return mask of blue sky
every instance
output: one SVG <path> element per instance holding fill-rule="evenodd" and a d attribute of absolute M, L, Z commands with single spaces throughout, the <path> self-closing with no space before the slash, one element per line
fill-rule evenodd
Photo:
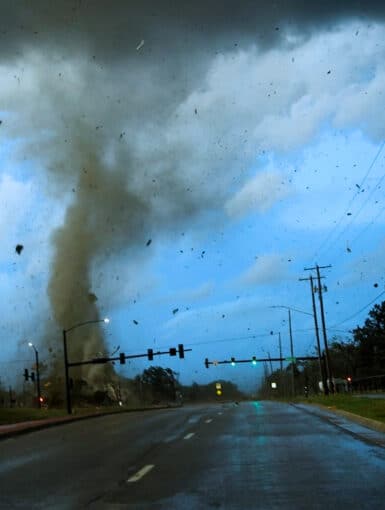
<path fill-rule="evenodd" d="M 76 200 L 76 190 L 81 164 L 76 149 L 69 148 L 79 117 L 86 117 L 87 125 L 97 126 L 85 143 L 94 143 L 106 176 L 130 156 L 134 168 L 127 166 L 127 188 L 141 198 L 152 212 L 142 233 L 120 238 L 112 252 L 101 248 L 89 263 L 91 290 L 96 294 L 99 313 L 112 319 L 104 334 L 110 349 L 118 345 L 128 354 L 183 344 L 194 349 L 182 360 L 161 357 L 158 363 L 175 369 L 183 382 L 205 382 L 217 378 L 230 378 L 244 388 L 251 388 L 262 376 L 262 367 L 221 367 L 205 369 L 203 359 L 225 359 L 278 354 L 277 332 L 281 331 L 284 354 L 289 354 L 287 310 L 269 308 L 275 304 L 311 311 L 309 284 L 298 279 L 309 275 L 303 268 L 316 264 L 333 266 L 322 273 L 326 276 L 325 308 L 329 336 L 349 337 L 349 329 L 363 322 L 369 308 L 354 314 L 384 291 L 384 205 L 382 182 L 384 167 L 383 93 L 385 82 L 385 27 L 381 24 L 351 20 L 320 29 L 306 39 L 287 29 L 284 45 L 262 49 L 252 40 L 210 56 L 199 81 L 189 82 L 179 97 L 169 97 L 163 111 L 144 111 L 145 102 L 156 105 L 163 93 L 154 80 L 142 80 L 156 71 L 151 62 L 144 64 L 140 76 L 130 73 L 131 57 L 102 68 L 85 54 L 64 53 L 59 59 L 46 50 L 25 51 L 16 60 L 1 64 L 0 71 L 4 85 L 0 131 L 0 233 L 3 249 L 0 258 L 0 291 L 2 298 L 2 374 L 11 382 L 30 354 L 24 341 L 31 338 L 49 356 L 44 346 L 48 333 L 59 338 L 63 324 L 58 323 L 47 293 L 55 250 L 52 233 L 65 222 L 66 212 Z M 313 318 L 292 312 L 296 355 L 307 355 L 314 352 Z M 147 366 L 148 361 L 136 361 L 118 369 L 130 377 Z M 125 106 L 111 106 L 110 97 L 128 98 Z M 152 191 L 162 178 L 169 179 L 169 188 Z M 110 76 L 111 69 L 123 77 L 117 84 Z M 14 250 L 17 243 L 25 245 L 20 257 Z M 87 91 L 89 81 L 96 86 Z"/>

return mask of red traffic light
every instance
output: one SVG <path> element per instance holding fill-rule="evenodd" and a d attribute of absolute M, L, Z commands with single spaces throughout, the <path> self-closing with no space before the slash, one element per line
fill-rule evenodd
<path fill-rule="evenodd" d="M 347 382 L 350 382 L 348 383 L 352 382 L 352 379 L 349 375 L 347 378 Z"/>

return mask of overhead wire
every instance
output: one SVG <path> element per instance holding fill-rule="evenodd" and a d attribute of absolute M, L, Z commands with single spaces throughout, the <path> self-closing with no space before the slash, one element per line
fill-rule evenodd
<path fill-rule="evenodd" d="M 355 236 L 351 242 L 351 245 L 353 245 L 359 237 L 360 237 L 372 226 L 385 210 L 385 206 L 380 209 L 380 210 L 372 220 L 366 224 L 360 232 Z"/>
<path fill-rule="evenodd" d="M 370 199 L 377 190 L 384 180 L 385 178 L 385 173 L 384 173 L 376 185 L 369 194 L 366 199 L 356 213 L 352 217 L 349 222 L 345 227 L 334 240 L 331 246 L 337 242 L 348 229 L 359 215 L 367 204 Z M 329 248 L 330 250 L 330 245 Z"/>
<path fill-rule="evenodd" d="M 327 245 L 329 241 L 336 231 L 341 224 L 346 215 L 349 211 L 350 207 L 353 203 L 357 196 L 362 192 L 358 190 L 350 200 L 344 211 L 341 215 L 338 221 L 331 230 L 319 247 L 314 254 L 313 257 L 314 259 L 318 253 L 319 256 L 323 251 L 323 250 Z M 385 140 L 383 140 L 376 154 L 368 168 L 358 187 L 361 188 L 365 182 L 373 168 L 385 145 Z M 334 241 L 338 240 L 340 236 L 346 229 L 346 227 L 338 237 Z M 374 190 L 379 185 L 377 184 Z M 349 225 L 353 222 L 351 221 Z"/>
<path fill-rule="evenodd" d="M 333 325 L 332 328 L 333 328 L 336 326 L 338 326 L 354 318 L 367 308 L 369 306 L 379 299 L 381 296 L 385 295 L 385 290 L 384 290 L 372 300 L 364 306 L 359 310 L 352 315 L 341 321 Z"/>

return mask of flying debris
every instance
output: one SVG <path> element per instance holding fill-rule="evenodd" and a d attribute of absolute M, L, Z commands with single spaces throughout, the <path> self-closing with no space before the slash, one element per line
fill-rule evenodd
<path fill-rule="evenodd" d="M 136 326 L 137 325 L 139 324 L 137 320 L 133 320 L 133 322 Z"/>
<path fill-rule="evenodd" d="M 327 75 L 331 74 L 331 70 L 328 70 L 327 74 L 329 74 Z"/>
<path fill-rule="evenodd" d="M 374 287 L 377 288 L 378 287 L 378 283 L 374 283 Z"/>
<path fill-rule="evenodd" d="M 146 246 L 148 246 L 152 243 L 152 239 L 149 239 L 146 244 Z"/>
<path fill-rule="evenodd" d="M 15 252 L 16 251 L 18 255 L 20 255 L 24 248 L 24 246 L 20 244 L 17 244 L 15 248 Z"/>
<path fill-rule="evenodd" d="M 138 51 L 144 46 L 145 41 L 143 40 L 141 40 L 141 41 L 136 48 L 137 52 Z"/>
<path fill-rule="evenodd" d="M 179 310 L 179 308 L 174 308 L 176 309 L 173 309 L 172 313 L 175 315 Z"/>
<path fill-rule="evenodd" d="M 90 292 L 89 294 L 88 292 L 88 298 L 90 302 L 91 303 L 95 303 L 98 299 L 96 295 L 94 293 Z"/>

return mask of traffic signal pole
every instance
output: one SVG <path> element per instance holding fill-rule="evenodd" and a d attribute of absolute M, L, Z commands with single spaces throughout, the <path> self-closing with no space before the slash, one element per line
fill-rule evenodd
<path fill-rule="evenodd" d="M 39 410 L 41 407 L 41 403 L 42 405 L 41 399 L 41 395 L 40 378 L 39 359 L 39 357 L 37 349 L 35 347 L 35 351 L 36 371 L 36 382 L 37 390 L 38 406 Z"/>
<path fill-rule="evenodd" d="M 71 396 L 70 388 L 69 371 L 68 353 L 67 348 L 67 341 L 66 330 L 63 330 L 63 350 L 64 354 L 65 374 L 65 379 L 66 399 L 67 413 L 72 415 Z"/>

